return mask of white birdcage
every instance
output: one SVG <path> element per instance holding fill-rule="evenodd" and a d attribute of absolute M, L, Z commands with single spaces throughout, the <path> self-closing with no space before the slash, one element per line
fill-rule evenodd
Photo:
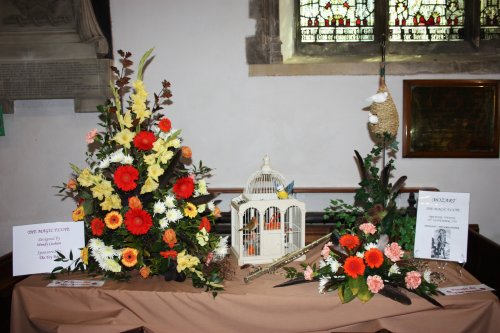
<path fill-rule="evenodd" d="M 279 199 L 277 191 L 285 189 L 285 179 L 281 174 L 270 167 L 269 158 L 265 156 L 262 168 L 250 176 L 242 194 L 231 201 L 231 249 L 238 259 L 238 265 L 249 264 L 261 264 L 270 263 L 274 260 L 305 246 L 305 204 L 288 195 L 286 199 Z M 304 255 L 296 260 L 305 260 Z"/>

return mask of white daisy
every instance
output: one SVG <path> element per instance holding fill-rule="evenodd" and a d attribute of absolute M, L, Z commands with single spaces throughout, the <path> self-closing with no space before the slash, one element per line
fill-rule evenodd
<path fill-rule="evenodd" d="M 122 164 L 131 165 L 133 164 L 134 160 L 132 156 L 130 155 L 124 155 L 124 157 L 122 161 Z"/>
<path fill-rule="evenodd" d="M 165 217 L 168 222 L 176 222 L 183 217 L 182 213 L 180 210 L 176 208 L 171 208 L 173 209 L 168 209 L 165 214 Z"/>
<path fill-rule="evenodd" d="M 164 202 L 162 201 L 158 201 L 154 203 L 153 210 L 154 214 L 161 214 L 165 213 L 166 209 L 166 206 Z"/>
<path fill-rule="evenodd" d="M 168 195 L 164 200 L 165 206 L 168 208 L 175 208 L 175 200 L 174 196 L 170 195 Z"/>
<path fill-rule="evenodd" d="M 400 274 L 400 271 L 398 266 L 395 262 L 389 269 L 388 275 L 390 276 L 391 275 L 396 274 Z"/>
<path fill-rule="evenodd" d="M 109 157 L 107 157 L 100 161 L 100 162 L 98 166 L 99 169 L 104 169 L 109 167 L 110 165 L 110 161 Z"/>
<path fill-rule="evenodd" d="M 109 157 L 111 162 L 114 163 L 118 163 L 122 162 L 122 161 L 124 157 L 123 149 L 122 148 L 112 153 Z"/>
<path fill-rule="evenodd" d="M 331 271 L 335 274 L 342 265 L 336 260 L 332 260 L 332 262 L 330 264 Z"/>

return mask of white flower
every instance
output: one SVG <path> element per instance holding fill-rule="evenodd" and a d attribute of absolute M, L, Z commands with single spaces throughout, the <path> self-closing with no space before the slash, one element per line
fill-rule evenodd
<path fill-rule="evenodd" d="M 228 237 L 230 236 L 224 236 L 219 239 L 219 242 L 216 249 L 214 251 L 214 260 L 218 261 L 219 260 L 223 259 L 228 253 Z"/>
<path fill-rule="evenodd" d="M 203 213 L 206 209 L 206 204 L 199 204 L 201 205 L 197 206 L 197 209 L 198 213 Z"/>
<path fill-rule="evenodd" d="M 165 217 L 168 222 L 176 222 L 183 217 L 183 216 L 182 212 L 179 209 L 175 208 L 171 208 L 173 209 L 168 209 L 165 214 Z"/>
<path fill-rule="evenodd" d="M 196 235 L 197 240 L 199 245 L 201 246 L 205 246 L 208 242 L 209 237 L 205 229 L 206 228 L 202 228 Z"/>
<path fill-rule="evenodd" d="M 164 200 L 165 204 L 167 208 L 175 208 L 175 200 L 174 196 L 170 195 L 168 195 Z"/>
<path fill-rule="evenodd" d="M 99 169 L 104 169 L 109 167 L 110 165 L 110 161 L 109 157 L 107 157 L 100 161 L 100 162 L 98 166 Z"/>
<path fill-rule="evenodd" d="M 373 248 L 378 248 L 378 245 L 375 243 L 367 243 L 364 247 L 365 250 L 367 251 Z"/>
<path fill-rule="evenodd" d="M 156 201 L 153 207 L 153 210 L 154 214 L 161 214 L 165 213 L 166 209 L 166 207 L 165 203 L 161 201 Z"/>
<path fill-rule="evenodd" d="M 336 273 L 338 270 L 342 265 L 336 260 L 332 260 L 332 262 L 330 264 L 330 268 L 333 273 Z"/>
<path fill-rule="evenodd" d="M 388 275 L 390 276 L 391 275 L 396 274 L 400 274 L 400 271 L 398 266 L 395 262 L 389 269 Z"/>
<path fill-rule="evenodd" d="M 155 124 L 151 126 L 151 130 L 155 135 L 159 135 L 158 134 L 160 131 L 160 129 L 158 125 Z"/>
<path fill-rule="evenodd" d="M 166 229 L 169 225 L 170 222 L 165 218 L 163 218 L 159 220 L 159 224 L 162 229 Z"/>
<path fill-rule="evenodd" d="M 105 245 L 103 241 L 101 239 L 95 238 L 93 238 L 89 240 L 88 247 L 93 250 L 96 250 L 104 246 Z"/>
<path fill-rule="evenodd" d="M 207 205 L 208 209 L 212 212 L 214 211 L 216 206 L 215 205 L 213 201 L 211 201 L 207 203 Z"/>
<path fill-rule="evenodd" d="M 101 267 L 102 269 L 116 273 L 121 271 L 121 265 L 114 260 L 110 258 L 108 259 L 106 259 Z"/>
<path fill-rule="evenodd" d="M 112 153 L 109 157 L 111 162 L 114 163 L 118 163 L 122 162 L 122 161 L 124 157 L 123 149 L 122 148 Z"/>
<path fill-rule="evenodd" d="M 198 195 L 205 195 L 209 194 L 208 190 L 207 189 L 207 185 L 205 179 L 201 179 L 198 183 L 198 187 L 197 192 Z"/>
<path fill-rule="evenodd" d="M 360 258 L 364 258 L 364 252 L 357 251 L 359 252 L 356 253 L 356 256 Z"/>
<path fill-rule="evenodd" d="M 432 272 L 430 270 L 426 269 L 423 274 L 424 280 L 429 283 L 431 283 L 431 274 Z"/>
<path fill-rule="evenodd" d="M 131 165 L 133 164 L 134 160 L 132 156 L 130 155 L 124 155 L 122 162 L 122 164 Z"/>
<path fill-rule="evenodd" d="M 330 281 L 330 278 L 326 277 L 321 277 L 319 280 L 318 289 L 319 293 L 324 293 L 326 292 L 325 288 L 326 284 Z"/>

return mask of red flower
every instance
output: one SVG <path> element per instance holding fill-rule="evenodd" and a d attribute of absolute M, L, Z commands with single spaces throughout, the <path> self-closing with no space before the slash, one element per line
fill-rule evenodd
<path fill-rule="evenodd" d="M 104 222 L 99 218 L 95 218 L 91 220 L 90 224 L 93 236 L 100 236 L 103 234 L 105 226 Z"/>
<path fill-rule="evenodd" d="M 167 118 L 162 118 L 159 122 L 159 127 L 162 132 L 169 132 L 171 129 L 171 121 Z"/>
<path fill-rule="evenodd" d="M 353 278 L 356 278 L 363 275 L 365 270 L 365 266 L 362 259 L 358 257 L 354 256 L 351 256 L 346 259 L 344 263 L 344 270 L 347 275 Z"/>
<path fill-rule="evenodd" d="M 194 181 L 192 178 L 188 177 L 182 177 L 184 178 L 179 178 L 176 182 L 173 187 L 173 191 L 176 195 L 177 199 L 186 199 L 190 197 L 193 193 L 194 191 Z"/>
<path fill-rule="evenodd" d="M 156 138 L 153 132 L 147 131 L 141 131 L 134 137 L 133 141 L 134 145 L 137 149 L 147 151 L 152 149 L 153 145 L 156 140 Z"/>
<path fill-rule="evenodd" d="M 202 217 L 201 222 L 200 220 L 199 230 L 202 230 L 204 228 L 207 233 L 209 233 L 211 229 L 211 225 L 209 219 L 206 217 Z"/>
<path fill-rule="evenodd" d="M 135 182 L 139 177 L 139 173 L 137 169 L 132 166 L 125 165 L 127 166 L 122 166 L 118 167 L 114 174 L 114 182 L 121 190 L 125 191 L 129 191 L 134 189 L 138 186 Z"/>
<path fill-rule="evenodd" d="M 142 235 L 147 233 L 152 226 L 152 219 L 148 212 L 144 210 L 140 209 L 130 209 L 125 215 L 125 225 L 127 229 L 131 234 L 136 235 Z"/>
<path fill-rule="evenodd" d="M 340 245 L 349 249 L 349 250 L 353 250 L 355 248 L 360 245 L 360 243 L 359 238 L 355 235 L 347 234 L 340 237 L 339 241 Z"/>
<path fill-rule="evenodd" d="M 383 264 L 384 260 L 383 253 L 379 250 L 376 248 L 372 248 L 370 249 L 364 253 L 364 258 L 367 265 L 371 268 L 378 268 Z"/>
<path fill-rule="evenodd" d="M 168 251 L 164 251 L 160 252 L 160 255 L 165 258 L 167 259 L 169 258 L 173 258 L 173 259 L 177 258 L 177 251 L 173 250 L 166 250 Z"/>

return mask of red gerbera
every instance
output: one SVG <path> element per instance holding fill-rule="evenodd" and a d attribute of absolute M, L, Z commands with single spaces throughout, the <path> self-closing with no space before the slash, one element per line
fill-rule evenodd
<path fill-rule="evenodd" d="M 90 224 L 93 236 L 100 236 L 103 234 L 105 226 L 104 222 L 99 218 L 95 218 L 91 220 Z"/>
<path fill-rule="evenodd" d="M 177 251 L 173 250 L 168 250 L 166 251 L 161 251 L 160 254 L 163 257 L 167 259 L 169 258 L 173 258 L 173 259 L 177 258 Z"/>
<path fill-rule="evenodd" d="M 138 235 L 142 235 L 147 233 L 152 226 L 152 219 L 148 212 L 144 210 L 140 209 L 130 209 L 125 215 L 125 225 L 127 229 L 131 234 Z"/>
<path fill-rule="evenodd" d="M 171 129 L 171 121 L 167 118 L 162 118 L 159 122 L 159 127 L 162 132 L 169 132 Z"/>
<path fill-rule="evenodd" d="M 141 131 L 134 137 L 133 142 L 134 145 L 137 149 L 147 151 L 152 149 L 153 145 L 156 140 L 156 138 L 153 132 L 149 131 Z"/>
<path fill-rule="evenodd" d="M 114 174 L 114 182 L 121 190 L 125 191 L 129 191 L 134 189 L 138 186 L 135 182 L 139 177 L 139 173 L 137 169 L 132 166 L 126 165 L 118 167 Z"/>
<path fill-rule="evenodd" d="M 340 245 L 349 249 L 349 250 L 353 250 L 355 248 L 360 245 L 360 243 L 359 238 L 355 235 L 347 234 L 340 237 L 339 241 Z"/>
<path fill-rule="evenodd" d="M 207 233 L 209 233 L 211 229 L 211 225 L 209 219 L 206 217 L 202 217 L 201 222 L 200 220 L 199 230 L 202 230 L 204 228 Z"/>
<path fill-rule="evenodd" d="M 343 267 L 346 274 L 351 277 L 356 279 L 358 276 L 362 276 L 363 275 L 365 270 L 365 266 L 362 259 L 356 256 L 351 256 L 346 259 Z"/>
<path fill-rule="evenodd" d="M 367 265 L 371 268 L 379 268 L 383 263 L 384 259 L 383 254 L 379 249 L 376 248 L 372 248 L 370 249 L 364 253 L 364 258 Z"/>
<path fill-rule="evenodd" d="M 173 191 L 178 199 L 186 199 L 190 197 L 193 193 L 194 191 L 194 180 L 190 177 L 182 177 L 184 178 L 179 178 L 176 182 L 173 187 Z"/>

